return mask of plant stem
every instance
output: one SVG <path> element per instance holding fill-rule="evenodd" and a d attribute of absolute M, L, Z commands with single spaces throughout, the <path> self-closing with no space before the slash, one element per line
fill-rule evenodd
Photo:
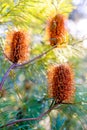
<path fill-rule="evenodd" d="M 4 75 L 0 84 L 0 90 L 2 90 L 3 85 L 8 75 L 11 70 L 12 69 L 19 68 L 17 67 L 22 67 L 35 61 L 36 60 L 37 60 L 43 57 L 44 56 L 56 47 L 57 46 L 53 46 L 53 47 L 39 55 L 27 62 L 22 64 L 12 64 L 5 74 Z M 7 59 L 11 60 L 5 55 L 4 53 L 5 57 L 7 57 Z"/>
<path fill-rule="evenodd" d="M 54 46 L 41 54 L 26 62 L 22 64 L 17 64 L 16 63 L 15 68 L 22 67 L 35 61 L 43 57 L 44 55 L 45 57 L 47 53 L 48 53 L 55 48 L 56 48 L 57 44 L 56 46 Z"/>
<path fill-rule="evenodd" d="M 0 86 L 0 90 L 2 90 L 3 85 L 8 75 L 12 68 L 13 69 L 14 68 L 16 64 L 12 64 L 4 75 L 1 81 Z"/>
<path fill-rule="evenodd" d="M 59 105 L 57 104 L 55 105 L 49 109 L 45 112 L 43 113 L 39 116 L 35 118 L 28 118 L 16 120 L 7 124 L 4 125 L 0 127 L 1 128 L 9 126 L 12 126 L 17 123 L 27 121 L 32 121 L 39 120 L 47 114 L 48 114 L 57 106 Z"/>

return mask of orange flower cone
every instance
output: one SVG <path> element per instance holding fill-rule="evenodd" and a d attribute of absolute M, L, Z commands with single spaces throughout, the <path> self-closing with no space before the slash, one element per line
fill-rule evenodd
<path fill-rule="evenodd" d="M 74 76 L 73 72 L 71 68 L 68 64 L 60 64 L 62 65 L 52 66 L 50 67 L 48 73 L 48 91 L 49 97 L 53 98 L 55 99 L 57 103 L 70 102 L 73 100 L 74 92 L 75 92 L 74 83 Z"/>
<path fill-rule="evenodd" d="M 49 19 L 47 29 L 46 27 L 47 36 L 50 42 L 50 45 L 54 46 L 55 45 L 59 46 L 63 44 L 67 44 L 67 31 L 65 27 L 65 17 L 63 15 L 59 14 L 58 14 L 53 17 Z"/>
<path fill-rule="evenodd" d="M 4 52 L 6 56 L 11 62 L 16 63 L 22 63 L 29 60 L 29 50 L 28 43 L 29 45 L 27 38 L 28 40 L 26 33 L 22 31 L 13 31 L 15 32 L 10 32 L 8 35 L 7 40 L 7 44 L 6 42 Z"/>

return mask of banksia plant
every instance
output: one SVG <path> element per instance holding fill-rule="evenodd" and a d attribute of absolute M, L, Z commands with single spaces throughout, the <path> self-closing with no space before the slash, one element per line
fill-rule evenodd
<path fill-rule="evenodd" d="M 62 64 L 60 65 L 52 66 L 49 68 L 48 75 L 48 91 L 49 97 L 54 98 L 57 104 L 58 103 L 68 103 L 73 101 L 74 94 L 75 90 L 74 85 L 74 76 L 71 66 L 70 66 L 67 64 Z"/>
<path fill-rule="evenodd" d="M 28 38 L 27 34 L 25 32 L 21 31 L 12 31 L 14 32 L 10 32 L 7 36 L 7 44 L 6 42 L 4 52 L 6 56 L 11 62 L 16 63 L 22 63 L 29 60 L 29 49 L 28 44 L 29 46 Z"/>
<path fill-rule="evenodd" d="M 57 45 L 57 47 L 61 46 L 62 44 L 66 45 L 67 43 L 67 36 L 68 38 L 67 33 L 68 35 L 65 25 L 65 18 L 62 14 L 58 14 L 48 20 L 48 25 L 46 29 L 47 34 L 46 32 L 48 38 L 50 42 L 50 45 L 55 46 L 53 45 Z"/>

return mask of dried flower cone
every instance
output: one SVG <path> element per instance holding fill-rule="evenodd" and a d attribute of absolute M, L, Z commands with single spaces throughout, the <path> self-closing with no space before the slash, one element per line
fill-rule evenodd
<path fill-rule="evenodd" d="M 55 15 L 54 17 L 50 18 L 49 22 L 48 20 L 48 25 L 46 30 L 47 32 L 48 38 L 50 42 L 50 45 L 54 46 L 55 45 L 59 46 L 63 44 L 67 44 L 67 31 L 65 27 L 65 17 L 63 15 L 59 14 Z"/>
<path fill-rule="evenodd" d="M 28 40 L 26 33 L 22 31 L 13 31 L 15 32 L 10 32 L 7 37 L 7 43 L 5 44 L 5 48 L 4 52 L 8 59 L 14 63 L 22 63 L 28 60 L 29 58 L 29 51 L 28 42 L 27 38 Z"/>
<path fill-rule="evenodd" d="M 75 90 L 74 85 L 74 76 L 73 72 L 71 68 L 68 64 L 60 64 L 62 65 L 52 66 L 50 67 L 48 73 L 48 86 L 49 84 L 48 88 L 48 92 L 49 96 L 50 97 L 55 99 L 57 103 L 70 102 L 74 101 L 73 100 Z"/>

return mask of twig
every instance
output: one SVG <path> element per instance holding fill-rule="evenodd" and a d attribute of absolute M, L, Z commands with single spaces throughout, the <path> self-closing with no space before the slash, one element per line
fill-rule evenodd
<path fill-rule="evenodd" d="M 11 126 L 12 126 L 20 122 L 30 121 L 34 121 L 42 119 L 42 117 L 43 117 L 48 114 L 55 108 L 59 105 L 64 105 L 62 104 L 70 105 L 81 104 L 81 102 L 77 102 L 73 103 L 67 103 L 55 104 L 51 107 L 45 112 L 41 114 L 39 114 L 41 115 L 35 118 L 28 118 L 16 120 L 12 122 L 10 122 L 2 126 L 0 126 L 0 128 Z"/>
<path fill-rule="evenodd" d="M 1 128 L 9 126 L 13 126 L 13 125 L 18 123 L 21 122 L 30 121 L 34 121 L 42 119 L 42 117 L 43 117 L 47 114 L 48 114 L 57 106 L 59 105 L 57 104 L 55 105 L 49 109 L 47 111 L 43 113 L 39 116 L 35 118 L 28 118 L 16 120 L 7 124 L 4 125 L 0 127 Z"/>
<path fill-rule="evenodd" d="M 39 59 L 43 57 L 41 56 L 44 56 L 52 50 L 58 46 L 56 45 L 53 46 L 53 47 L 48 50 L 44 52 L 38 56 L 34 58 L 29 61 L 26 62 L 22 64 L 16 64 L 15 68 L 22 67 L 26 65 L 32 63 L 30 62 L 34 62 L 34 61 Z M 85 40 L 87 40 L 87 38 L 86 38 L 82 40 L 80 40 L 72 44 L 72 46 L 73 46 Z"/>
<path fill-rule="evenodd" d="M 37 56 L 29 61 L 26 62 L 22 64 L 17 64 L 16 63 L 15 68 L 22 67 L 35 61 L 43 57 L 43 56 L 47 56 L 45 55 L 50 52 L 52 50 L 58 46 L 56 45 L 54 46 L 41 54 Z"/>
<path fill-rule="evenodd" d="M 7 77 L 11 70 L 17 68 L 18 67 L 22 67 L 35 61 L 43 57 L 44 56 L 56 47 L 57 46 L 53 46 L 53 47 L 39 55 L 27 62 L 22 64 L 12 64 L 5 74 L 4 75 L 0 84 L 0 90 L 2 90 L 2 87 Z M 6 58 L 10 60 L 5 54 L 4 54 Z"/>
<path fill-rule="evenodd" d="M 2 90 L 2 87 L 8 75 L 12 68 L 13 69 L 14 68 L 16 64 L 12 64 L 4 75 L 1 81 L 0 86 L 0 90 Z"/>

